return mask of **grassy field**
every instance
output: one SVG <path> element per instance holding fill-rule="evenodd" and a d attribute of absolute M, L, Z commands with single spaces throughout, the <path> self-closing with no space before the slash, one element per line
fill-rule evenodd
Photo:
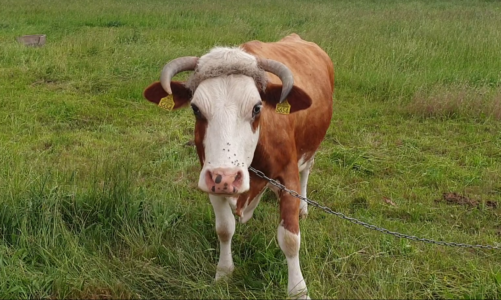
<path fill-rule="evenodd" d="M 212 284 L 219 252 L 213 213 L 207 197 L 196 189 L 199 167 L 194 147 L 185 145 L 192 137 L 193 118 L 190 110 L 167 113 L 142 99 L 142 89 L 159 78 L 161 68 L 172 57 L 202 54 L 215 45 L 236 45 L 252 39 L 275 41 L 293 32 L 320 45 L 332 58 L 336 72 L 333 120 L 310 177 L 309 196 L 335 210 L 391 230 L 439 240 L 473 244 L 501 245 L 501 1 L 318 1 L 294 0 L 260 1 L 60 0 L 0 0 L 0 298 L 220 298 L 273 299 L 286 297 L 287 266 L 276 239 L 279 207 L 272 193 L 266 193 L 251 222 L 237 225 L 233 248 L 236 271 L 229 282 Z M 501 298 L 501 251 L 445 247 L 404 240 L 365 229 L 310 207 L 309 217 L 302 221 L 301 265 L 312 298 L 380 298 L 461 299 Z M 32 49 L 16 43 L 18 35 L 47 33 L 47 46 Z"/>

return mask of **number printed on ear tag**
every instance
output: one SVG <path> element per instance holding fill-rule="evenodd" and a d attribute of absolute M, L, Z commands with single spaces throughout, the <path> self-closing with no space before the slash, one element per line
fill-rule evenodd
<path fill-rule="evenodd" d="M 173 99 L 173 95 L 167 95 L 166 97 L 162 98 L 158 104 L 158 106 L 168 111 L 172 111 L 175 105 L 175 103 Z"/>
<path fill-rule="evenodd" d="M 287 100 L 285 100 L 285 101 L 276 105 L 276 112 L 280 114 L 286 114 L 284 115 L 290 114 L 291 105 L 289 104 Z"/>

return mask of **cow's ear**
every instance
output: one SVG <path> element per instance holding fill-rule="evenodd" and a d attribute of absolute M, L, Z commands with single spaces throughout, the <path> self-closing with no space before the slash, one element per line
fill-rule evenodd
<path fill-rule="evenodd" d="M 173 93 L 172 97 L 166 97 L 169 95 L 165 91 L 161 85 L 159 81 L 158 81 L 148 86 L 144 91 L 143 96 L 149 101 L 158 105 L 163 108 L 168 110 L 172 110 L 180 108 L 187 105 L 190 101 L 192 96 L 191 92 L 182 82 L 174 81 L 171 82 L 171 88 Z"/>
<path fill-rule="evenodd" d="M 291 113 L 305 109 L 309 108 L 311 106 L 312 102 L 311 98 L 307 95 L 305 91 L 300 88 L 294 85 L 286 99 L 288 104 L 290 105 L 290 109 L 289 113 Z M 265 103 L 274 107 L 277 107 L 276 112 L 287 113 L 287 105 L 283 103 L 278 105 L 282 90 L 282 85 L 270 83 L 268 83 L 265 92 L 261 92 L 261 97 L 265 102 Z"/>

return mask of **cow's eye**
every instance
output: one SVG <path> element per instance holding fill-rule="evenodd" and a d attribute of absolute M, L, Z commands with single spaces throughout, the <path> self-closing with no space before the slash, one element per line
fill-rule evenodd
<path fill-rule="evenodd" d="M 194 104 L 191 104 L 192 109 L 195 116 L 197 116 L 197 117 L 201 115 L 200 109 Z"/>
<path fill-rule="evenodd" d="M 252 114 L 254 118 L 256 116 L 261 112 L 262 107 L 262 103 L 260 103 L 256 104 L 253 108 Z"/>

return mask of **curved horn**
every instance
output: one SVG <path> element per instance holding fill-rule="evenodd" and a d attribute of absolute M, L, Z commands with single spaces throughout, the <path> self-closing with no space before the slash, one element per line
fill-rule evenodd
<path fill-rule="evenodd" d="M 294 81 L 292 73 L 288 67 L 281 63 L 277 61 L 269 59 L 258 58 L 258 63 L 262 69 L 266 71 L 274 74 L 278 76 L 282 82 L 282 90 L 280 99 L 279 103 L 282 103 L 286 98 L 292 89 L 293 85 L 294 85 Z"/>
<path fill-rule="evenodd" d="M 166 64 L 163 69 L 161 75 L 160 82 L 164 90 L 170 95 L 173 93 L 171 89 L 170 84 L 172 77 L 178 73 L 183 71 L 194 70 L 196 66 L 198 61 L 198 57 L 190 56 L 185 57 L 180 57 L 173 60 Z"/>

